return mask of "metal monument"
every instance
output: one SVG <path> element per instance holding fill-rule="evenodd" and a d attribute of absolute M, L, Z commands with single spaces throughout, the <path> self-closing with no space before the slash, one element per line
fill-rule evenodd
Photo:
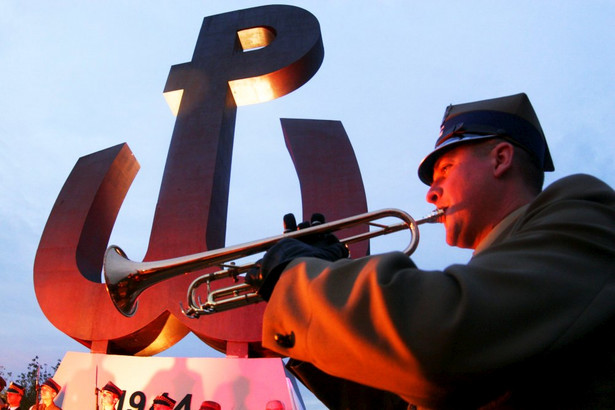
<path fill-rule="evenodd" d="M 324 54 L 319 22 L 312 14 L 298 7 L 277 5 L 252 8 L 206 17 L 203 21 L 191 62 L 172 66 L 163 92 L 177 117 L 172 136 L 144 263 L 224 248 L 234 132 L 237 108 L 243 105 L 266 102 L 294 91 L 307 82 L 319 70 Z M 131 184 L 139 169 L 139 164 L 127 144 L 123 143 L 80 158 L 69 175 L 54 205 L 41 238 L 34 265 L 34 287 L 41 310 L 54 326 L 89 349 L 93 354 L 87 373 L 118 356 L 153 356 L 175 344 L 190 332 L 229 357 L 249 359 L 269 356 L 260 344 L 262 316 L 266 303 L 258 303 L 196 319 L 185 316 L 180 303 L 186 299 L 186 290 L 195 278 L 217 270 L 213 268 L 196 270 L 153 285 L 140 294 L 137 308 L 128 317 L 116 309 L 101 278 L 104 256 L 116 218 Z M 316 211 L 325 213 L 330 221 L 367 211 L 366 199 L 358 165 L 346 133 L 340 121 L 281 119 L 283 134 L 300 182 L 304 219 Z M 355 257 L 368 253 L 368 244 L 352 244 Z M 212 286 L 223 287 L 234 283 L 231 277 Z M 184 408 L 190 409 L 188 396 L 184 395 Z M 63 408 L 70 410 L 67 392 Z M 71 363 L 80 362 L 71 355 Z M 358 232 L 366 228 L 351 228 Z"/>

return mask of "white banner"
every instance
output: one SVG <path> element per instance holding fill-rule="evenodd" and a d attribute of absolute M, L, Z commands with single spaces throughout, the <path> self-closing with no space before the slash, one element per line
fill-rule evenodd
<path fill-rule="evenodd" d="M 201 403 L 206 400 L 218 402 L 223 410 L 232 409 L 264 410 L 269 401 L 278 400 L 282 402 L 286 409 L 303 409 L 303 405 L 285 371 L 282 360 L 278 358 L 193 358 L 141 357 L 69 352 L 65 356 L 53 379 L 63 387 L 55 402 L 65 410 L 77 410 L 96 409 L 96 388 L 101 388 L 110 380 L 124 391 L 116 410 L 149 410 L 155 397 L 165 392 L 176 401 L 175 410 L 198 410 Z"/>

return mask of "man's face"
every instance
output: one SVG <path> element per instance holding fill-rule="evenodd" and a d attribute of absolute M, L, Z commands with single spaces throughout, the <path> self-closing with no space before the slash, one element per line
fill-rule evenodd
<path fill-rule="evenodd" d="M 7 392 L 6 398 L 8 403 L 10 407 L 15 407 L 19 406 L 22 399 L 22 396 L 19 394 L 11 392 Z"/>
<path fill-rule="evenodd" d="M 103 405 L 114 405 L 118 402 L 118 397 L 114 394 L 106 390 L 102 390 L 101 395 L 101 400 Z"/>
<path fill-rule="evenodd" d="M 490 201 L 489 196 L 492 191 L 492 162 L 489 154 L 483 150 L 477 150 L 478 144 L 466 143 L 453 148 L 443 154 L 434 165 L 433 181 L 427 194 L 427 201 L 434 204 L 438 208 L 444 209 L 445 213 L 442 221 L 446 230 L 446 240 L 449 245 L 458 247 L 475 249 L 482 239 L 489 233 L 493 226 L 489 223 L 490 217 L 488 210 Z"/>
<path fill-rule="evenodd" d="M 53 401 L 53 400 L 57 394 L 54 390 L 49 387 L 45 385 L 41 387 L 41 398 L 45 401 L 49 400 Z"/>

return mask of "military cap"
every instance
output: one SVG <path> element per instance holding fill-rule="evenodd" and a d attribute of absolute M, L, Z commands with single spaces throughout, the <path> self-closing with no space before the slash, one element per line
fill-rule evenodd
<path fill-rule="evenodd" d="M 284 404 L 282 401 L 278 400 L 272 400 L 268 402 L 267 402 L 265 410 L 284 410 L 285 408 Z"/>
<path fill-rule="evenodd" d="M 51 378 L 48 378 L 42 385 L 42 386 L 46 386 L 53 390 L 56 394 L 60 392 L 61 388 L 61 386 Z"/>
<path fill-rule="evenodd" d="M 122 395 L 122 390 L 111 381 L 109 381 L 101 390 L 109 391 L 110 392 L 115 395 L 119 397 Z"/>
<path fill-rule="evenodd" d="M 220 404 L 214 401 L 203 401 L 200 406 L 199 410 L 221 410 L 221 408 Z"/>
<path fill-rule="evenodd" d="M 12 382 L 11 382 L 7 390 L 7 393 L 13 393 L 18 394 L 22 396 L 25 394 L 25 388 L 20 385 L 16 383 Z"/>
<path fill-rule="evenodd" d="M 159 404 L 164 405 L 168 407 L 173 408 L 176 402 L 175 400 L 170 397 L 169 397 L 167 392 L 166 392 L 161 395 L 155 398 L 153 403 L 155 404 Z"/>
<path fill-rule="evenodd" d="M 419 166 L 418 172 L 420 180 L 430 186 L 433 178 L 433 168 L 438 158 L 449 149 L 462 143 L 492 138 L 502 138 L 524 149 L 531 154 L 539 167 L 544 171 L 553 171 L 554 167 L 544 134 L 532 105 L 525 93 L 455 105 L 449 105 L 445 111 L 438 138 L 433 151 L 425 157 Z"/>

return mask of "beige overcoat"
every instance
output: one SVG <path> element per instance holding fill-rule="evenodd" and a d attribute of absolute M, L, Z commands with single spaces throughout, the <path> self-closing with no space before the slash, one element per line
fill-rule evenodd
<path fill-rule="evenodd" d="M 398 252 L 333 263 L 311 258 L 298 259 L 290 263 L 275 288 L 264 315 L 263 345 L 282 355 L 309 362 L 329 374 L 392 392 L 421 408 L 477 408 L 492 401 L 492 408 L 615 408 L 615 194 L 609 186 L 588 175 L 574 175 L 555 182 L 538 196 L 508 229 L 486 249 L 473 257 L 467 264 L 452 265 L 441 271 L 418 270 L 407 256 Z"/>

